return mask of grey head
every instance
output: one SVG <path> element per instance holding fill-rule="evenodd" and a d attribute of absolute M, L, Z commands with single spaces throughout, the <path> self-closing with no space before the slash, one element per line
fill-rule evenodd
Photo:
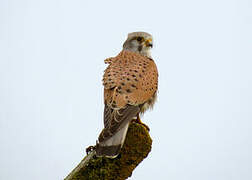
<path fill-rule="evenodd" d="M 152 35 L 148 34 L 150 33 L 142 32 L 131 32 L 133 33 L 129 33 L 128 36 L 127 40 L 124 42 L 123 46 L 123 50 L 126 50 L 138 53 L 140 53 L 140 54 L 148 57 L 151 58 L 151 53 L 150 51 L 153 46 L 153 42 Z"/>

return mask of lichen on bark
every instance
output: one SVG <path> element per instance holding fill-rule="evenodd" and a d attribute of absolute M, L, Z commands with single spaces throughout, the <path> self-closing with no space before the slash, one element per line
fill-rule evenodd
<path fill-rule="evenodd" d="M 86 161 L 87 162 L 78 165 L 64 180 L 124 180 L 131 176 L 132 172 L 143 159 L 146 158 L 151 150 L 152 141 L 148 131 L 143 125 L 135 123 L 131 123 L 128 130 L 125 142 L 118 157 L 112 159 L 104 157 L 96 157 L 92 151 L 90 155 L 85 157 L 82 161 Z"/>

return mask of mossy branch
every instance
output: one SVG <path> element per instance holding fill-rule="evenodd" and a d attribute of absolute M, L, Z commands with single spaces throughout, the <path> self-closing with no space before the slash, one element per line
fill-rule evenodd
<path fill-rule="evenodd" d="M 96 157 L 94 151 L 87 155 L 80 163 L 64 180 L 124 180 L 131 176 L 132 172 L 141 161 L 146 158 L 148 154 L 151 150 L 152 141 L 147 130 L 145 126 L 135 123 L 131 123 L 128 130 L 125 142 L 122 149 L 120 154 L 115 159 L 111 159 L 103 157 Z"/>

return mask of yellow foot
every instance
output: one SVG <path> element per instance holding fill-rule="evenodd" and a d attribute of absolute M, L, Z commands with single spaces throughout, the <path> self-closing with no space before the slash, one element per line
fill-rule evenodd
<path fill-rule="evenodd" d="M 137 119 L 134 119 L 131 121 L 139 124 L 143 126 L 149 131 L 150 131 L 150 128 L 140 120 L 139 114 L 137 115 Z"/>

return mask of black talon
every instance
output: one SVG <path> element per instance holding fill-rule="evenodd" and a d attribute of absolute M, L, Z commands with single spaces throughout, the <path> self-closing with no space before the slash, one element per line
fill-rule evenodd
<path fill-rule="evenodd" d="M 95 150 L 96 146 L 88 146 L 90 147 L 86 148 L 86 153 L 87 155 L 94 150 Z"/>

